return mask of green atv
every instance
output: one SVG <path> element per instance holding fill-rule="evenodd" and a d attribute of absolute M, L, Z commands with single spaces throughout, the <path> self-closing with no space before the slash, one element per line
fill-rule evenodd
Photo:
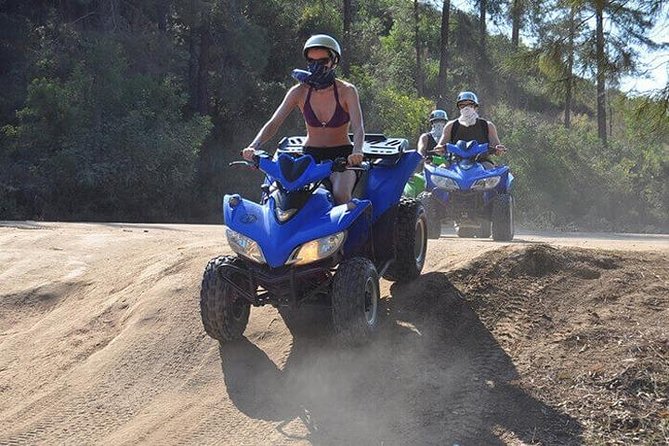
<path fill-rule="evenodd" d="M 425 191 L 425 179 L 424 172 L 420 172 L 418 173 L 414 173 L 412 177 L 410 177 L 404 188 L 403 195 L 410 198 L 417 198 L 421 193 Z M 432 158 L 432 163 L 436 165 L 440 165 L 445 163 L 445 158 L 442 156 L 433 155 Z"/>

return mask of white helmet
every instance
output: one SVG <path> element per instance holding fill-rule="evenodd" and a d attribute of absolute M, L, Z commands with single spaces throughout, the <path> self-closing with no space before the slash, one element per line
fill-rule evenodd
<path fill-rule="evenodd" d="M 443 110 L 439 109 L 435 109 L 430 113 L 429 120 L 430 123 L 434 122 L 439 120 L 448 121 L 448 117 L 447 113 Z"/>
<path fill-rule="evenodd" d="M 324 34 L 316 34 L 318 35 L 313 35 L 306 41 L 304 45 L 303 52 L 305 59 L 309 49 L 314 48 L 324 48 L 330 51 L 333 56 L 334 62 L 336 64 L 338 63 L 341 57 L 341 48 L 338 42 L 332 37 L 328 35 Z"/>
<path fill-rule="evenodd" d="M 459 93 L 457 98 L 456 105 L 459 105 L 460 102 L 469 101 L 473 102 L 476 106 L 479 106 L 479 103 L 478 98 L 476 94 L 470 91 L 463 91 Z"/>

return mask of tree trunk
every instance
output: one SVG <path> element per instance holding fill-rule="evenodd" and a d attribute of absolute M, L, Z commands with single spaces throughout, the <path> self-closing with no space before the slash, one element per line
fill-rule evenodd
<path fill-rule="evenodd" d="M 606 69 L 605 44 L 603 26 L 603 12 L 605 0 L 598 0 L 595 2 L 596 12 L 596 47 L 597 69 L 596 78 L 597 100 L 597 109 L 598 135 L 603 144 L 607 145 L 606 105 L 606 96 L 605 87 Z"/>
<path fill-rule="evenodd" d="M 512 35 L 511 39 L 512 41 L 512 45 L 517 49 L 519 45 L 519 34 L 522 24 L 523 9 L 523 5 L 522 0 L 513 0 L 512 9 L 511 11 L 512 15 Z"/>
<path fill-rule="evenodd" d="M 417 91 L 419 95 L 423 95 L 423 73 L 421 57 L 421 49 L 419 31 L 419 4 L 418 0 L 414 0 L 414 23 L 415 41 L 416 63 L 416 74 L 415 78 Z"/>
<path fill-rule="evenodd" d="M 343 54 L 341 63 L 343 75 L 348 77 L 350 73 L 350 65 L 349 54 L 351 54 L 351 35 L 350 37 L 353 10 L 352 9 L 352 0 L 343 0 L 343 46 L 342 50 Z"/>
<path fill-rule="evenodd" d="M 200 44 L 198 62 L 197 85 L 197 106 L 196 110 L 202 115 L 207 115 L 209 111 L 208 74 L 209 56 L 210 47 L 212 42 L 208 24 L 205 22 L 200 29 Z"/>
<path fill-rule="evenodd" d="M 440 58 L 437 90 L 437 107 L 441 109 L 446 109 L 448 104 L 446 95 L 447 87 L 447 78 L 448 60 L 449 56 L 448 52 L 449 48 L 449 44 L 448 40 L 449 34 L 450 6 L 450 0 L 444 0 L 443 5 L 441 27 Z"/>
<path fill-rule="evenodd" d="M 167 32 L 167 28 L 169 9 L 169 4 L 166 2 L 161 2 L 158 6 L 158 29 L 163 33 Z"/>
<path fill-rule="evenodd" d="M 575 25 L 575 7 L 572 5 L 569 21 L 568 50 L 566 72 L 565 104 L 564 107 L 564 124 L 565 128 L 570 128 L 572 95 L 573 79 L 574 51 Z"/>
<path fill-rule="evenodd" d="M 479 24 L 480 44 L 481 50 L 485 53 L 486 39 L 486 20 L 487 0 L 480 0 L 480 11 Z"/>
<path fill-rule="evenodd" d="M 193 111 L 197 111 L 197 95 L 198 89 L 197 85 L 198 81 L 198 61 L 197 42 L 198 34 L 194 28 L 194 24 L 191 24 L 189 35 L 189 50 L 188 73 L 188 85 L 190 109 Z"/>

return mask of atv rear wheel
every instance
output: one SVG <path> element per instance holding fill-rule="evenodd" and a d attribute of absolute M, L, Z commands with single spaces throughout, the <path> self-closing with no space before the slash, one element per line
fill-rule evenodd
<path fill-rule="evenodd" d="M 458 237 L 463 238 L 473 238 L 477 235 L 479 234 L 480 230 L 479 228 L 468 226 L 458 226 L 460 225 L 456 226 L 456 233 Z"/>
<path fill-rule="evenodd" d="M 425 210 L 427 219 L 427 235 L 428 239 L 439 239 L 441 234 L 441 218 L 438 205 L 430 192 L 422 192 L 418 197 L 422 204 Z"/>
<path fill-rule="evenodd" d="M 335 333 L 340 341 L 344 344 L 350 346 L 360 345 L 367 341 L 375 331 L 378 325 L 379 314 L 378 310 L 380 295 L 378 275 L 373 263 L 368 259 L 361 257 L 354 257 L 343 262 L 339 265 L 333 279 L 332 288 L 332 316 Z"/>
<path fill-rule="evenodd" d="M 485 239 L 490 237 L 491 235 L 491 222 L 486 220 L 481 224 L 480 229 L 478 235 L 479 238 L 481 238 Z"/>
<path fill-rule="evenodd" d="M 384 275 L 385 279 L 401 283 L 408 282 L 419 277 L 424 265 L 427 248 L 427 220 L 426 213 L 420 201 L 416 199 L 402 198 L 398 206 L 395 230 L 395 259 L 390 265 Z"/>
<path fill-rule="evenodd" d="M 509 194 L 500 194 L 493 200 L 492 219 L 492 236 L 495 241 L 510 241 L 513 239 L 515 230 L 514 227 L 514 220 L 513 197 Z"/>
<path fill-rule="evenodd" d="M 456 234 L 461 238 L 473 238 L 475 237 L 484 239 L 490 237 L 491 233 L 491 224 L 489 221 L 485 221 L 478 226 L 461 226 L 456 224 L 455 228 L 456 230 Z"/>
<path fill-rule="evenodd" d="M 241 288 L 249 289 L 249 282 L 245 275 L 239 272 L 236 268 L 246 269 L 242 259 L 232 256 L 221 256 L 213 259 L 206 266 L 201 285 L 200 302 L 201 317 L 206 334 L 222 343 L 233 340 L 240 339 L 247 325 L 250 312 L 250 302 L 245 298 L 226 281 L 224 277 L 231 279 Z"/>

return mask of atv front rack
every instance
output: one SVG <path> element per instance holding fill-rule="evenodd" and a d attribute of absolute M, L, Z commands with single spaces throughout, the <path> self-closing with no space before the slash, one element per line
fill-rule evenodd
<path fill-rule="evenodd" d="M 384 158 L 397 157 L 408 150 L 408 141 L 403 138 L 388 138 L 381 134 L 366 134 L 363 147 L 363 154 L 370 158 Z M 277 153 L 285 153 L 295 155 L 303 154 L 303 150 L 307 136 L 292 136 L 290 137 L 284 137 L 279 143 Z M 352 142 L 353 135 L 348 135 Z"/>

